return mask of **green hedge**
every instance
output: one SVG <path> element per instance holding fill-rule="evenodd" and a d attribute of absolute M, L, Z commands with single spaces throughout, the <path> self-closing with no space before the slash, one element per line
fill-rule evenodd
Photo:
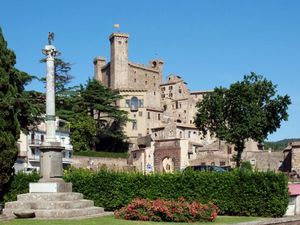
<path fill-rule="evenodd" d="M 20 172 L 13 176 L 12 176 L 9 182 L 6 186 L 4 192 L 4 196 L 1 196 L 1 201 L 7 202 L 11 201 L 15 201 L 17 200 L 17 196 L 18 194 L 27 193 L 29 192 L 29 183 L 32 182 L 36 182 L 38 181 L 40 177 L 39 174 L 35 173 L 25 174 L 27 173 L 25 173 Z"/>
<path fill-rule="evenodd" d="M 95 157 L 99 157 L 116 158 L 128 158 L 128 153 L 111 152 L 95 151 L 83 151 L 81 152 L 74 152 L 74 155 L 81 156 Z"/>
<path fill-rule="evenodd" d="M 283 216 L 287 208 L 289 200 L 287 181 L 287 177 L 282 174 L 276 174 L 272 172 L 257 172 L 235 171 L 224 173 L 220 173 L 189 171 L 183 173 L 142 175 L 138 173 L 111 172 L 103 170 L 96 172 L 92 172 L 82 169 L 72 169 L 65 173 L 65 180 L 73 183 L 73 191 L 79 192 L 83 193 L 86 198 L 94 200 L 95 205 L 104 207 L 107 210 L 113 210 L 118 209 L 126 205 L 137 197 L 141 198 L 154 199 L 160 198 L 167 199 L 176 199 L 182 196 L 189 201 L 197 200 L 203 203 L 212 202 L 220 208 L 221 214 L 234 215 L 254 216 L 277 217 Z"/>

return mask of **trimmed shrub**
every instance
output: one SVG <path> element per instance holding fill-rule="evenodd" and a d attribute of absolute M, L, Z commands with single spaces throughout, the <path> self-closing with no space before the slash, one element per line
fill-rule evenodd
<path fill-rule="evenodd" d="M 17 200 L 17 196 L 18 194 L 27 193 L 29 192 L 29 183 L 38 181 L 40 177 L 39 174 L 34 172 L 34 173 L 27 174 L 25 173 L 20 172 L 11 177 L 11 178 L 9 182 L 6 186 L 4 191 L 5 193 L 3 197 L 4 202 L 15 201 Z"/>
<path fill-rule="evenodd" d="M 155 200 L 139 199 L 134 199 L 131 203 L 124 207 L 119 210 L 115 211 L 115 217 L 124 219 L 129 220 L 157 221 L 174 222 L 184 222 L 207 221 L 213 221 L 217 216 L 218 212 L 218 208 L 214 204 L 210 203 L 206 204 L 202 204 L 196 201 L 189 203 L 183 198 L 179 198 L 177 201 L 173 200 L 165 200 L 159 199 Z"/>
<path fill-rule="evenodd" d="M 94 200 L 96 206 L 101 206 L 108 210 L 120 209 L 130 203 L 134 198 L 141 198 L 153 200 L 158 199 L 174 200 L 183 197 L 189 202 L 197 201 L 204 204 L 211 202 L 218 206 L 220 210 L 220 214 L 250 216 L 279 217 L 283 216 L 287 208 L 289 200 L 288 188 L 287 184 L 288 180 L 285 175 L 272 172 L 251 172 L 238 170 L 230 172 L 222 173 L 191 171 L 187 171 L 183 173 L 165 174 L 155 174 L 145 175 L 138 173 L 113 172 L 104 170 L 93 172 L 83 169 L 76 169 L 72 168 L 65 173 L 64 179 L 73 183 L 73 190 L 79 192 L 83 193 L 86 198 Z"/>

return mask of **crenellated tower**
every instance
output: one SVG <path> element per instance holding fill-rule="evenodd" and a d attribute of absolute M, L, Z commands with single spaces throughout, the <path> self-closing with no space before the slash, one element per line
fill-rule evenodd
<path fill-rule="evenodd" d="M 128 39 L 129 35 L 128 34 L 120 33 L 112 33 L 109 39 L 111 46 L 111 51 L 110 72 L 110 87 L 113 89 L 117 89 L 128 88 L 129 73 L 128 66 Z"/>

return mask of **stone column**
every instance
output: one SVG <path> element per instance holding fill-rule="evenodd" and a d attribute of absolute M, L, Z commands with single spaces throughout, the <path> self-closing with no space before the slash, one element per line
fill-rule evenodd
<path fill-rule="evenodd" d="M 46 59 L 46 66 L 47 72 L 46 81 L 46 142 L 50 143 L 52 142 L 56 142 L 55 133 L 56 126 L 55 125 L 55 119 L 56 121 L 55 114 L 55 67 L 54 63 L 55 57 L 58 53 L 58 52 L 53 45 L 47 45 L 43 51 L 47 58 Z"/>
<path fill-rule="evenodd" d="M 65 183 L 62 178 L 63 174 L 62 152 L 64 148 L 60 143 L 56 141 L 56 131 L 55 100 L 55 67 L 54 62 L 55 58 L 59 53 L 54 46 L 49 44 L 44 47 L 43 52 L 46 56 L 47 75 L 46 96 L 46 142 L 40 146 L 41 155 L 40 153 L 40 172 L 41 178 L 38 183 L 30 183 L 30 192 L 67 192 L 72 191 L 72 183 Z"/>

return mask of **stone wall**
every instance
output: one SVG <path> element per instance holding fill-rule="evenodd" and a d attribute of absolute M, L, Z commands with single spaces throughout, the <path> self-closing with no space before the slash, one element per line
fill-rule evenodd
<path fill-rule="evenodd" d="M 246 151 L 243 153 L 242 160 L 244 161 L 248 161 L 252 164 L 253 168 L 257 169 L 260 171 L 265 171 L 269 170 L 277 172 L 281 166 L 284 159 L 284 157 L 283 152 L 279 152 L 259 151 Z"/>
<path fill-rule="evenodd" d="M 93 170 L 98 170 L 102 168 L 100 167 L 105 167 L 109 169 L 109 170 L 118 171 L 128 171 L 133 169 L 132 166 L 127 165 L 127 159 L 121 158 L 113 158 L 95 157 L 77 156 L 73 156 L 71 165 L 77 168 L 87 168 Z"/>
<path fill-rule="evenodd" d="M 291 158 L 292 162 L 291 165 L 292 169 L 291 167 L 292 172 L 293 170 L 297 172 L 299 175 L 300 173 L 300 142 L 293 142 L 290 144 L 292 148 L 291 155 L 292 153 Z"/>

